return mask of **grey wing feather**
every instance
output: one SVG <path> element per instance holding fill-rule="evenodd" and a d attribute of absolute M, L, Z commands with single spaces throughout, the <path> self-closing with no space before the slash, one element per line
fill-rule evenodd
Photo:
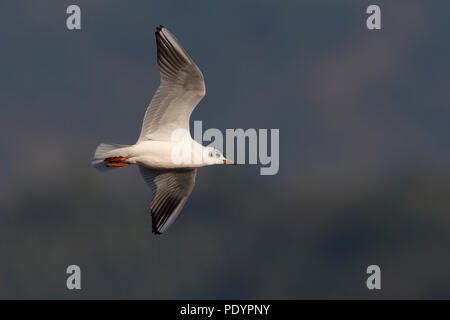
<path fill-rule="evenodd" d="M 149 140 L 155 140 L 166 141 L 170 140 L 173 131 L 180 128 L 189 131 L 189 122 L 190 116 L 193 110 L 199 102 L 205 95 L 205 86 L 203 76 L 196 64 L 174 36 L 166 29 L 161 26 L 156 29 L 157 56 L 161 79 L 161 83 L 150 104 L 146 111 L 140 136 L 138 141 Z"/>
<path fill-rule="evenodd" d="M 159 170 L 154 170 L 139 165 L 140 172 L 151 189 L 153 198 L 151 206 L 152 226 L 154 234 L 162 234 L 175 220 L 184 206 L 195 184 L 196 169 Z"/>

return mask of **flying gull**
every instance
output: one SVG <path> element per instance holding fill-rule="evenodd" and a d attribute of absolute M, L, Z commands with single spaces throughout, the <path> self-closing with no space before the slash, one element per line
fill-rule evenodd
<path fill-rule="evenodd" d="M 209 165 L 222 164 L 233 164 L 233 162 L 225 158 L 220 151 L 210 147 L 205 147 L 193 140 L 189 131 L 189 121 L 192 111 L 205 95 L 205 86 L 202 73 L 193 60 L 180 43 L 166 28 L 160 26 L 156 28 L 157 57 L 161 80 L 160 84 L 147 109 L 138 141 L 134 145 L 100 144 L 97 148 L 92 163 L 95 168 L 103 171 L 130 165 L 137 165 L 144 179 L 152 191 L 151 215 L 152 219 L 152 229 L 155 234 L 161 234 L 172 224 L 181 211 L 194 187 L 197 168 Z"/>

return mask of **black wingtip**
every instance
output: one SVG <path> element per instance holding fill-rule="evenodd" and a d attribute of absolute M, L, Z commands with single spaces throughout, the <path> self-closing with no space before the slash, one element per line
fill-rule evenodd
<path fill-rule="evenodd" d="M 153 226 L 152 231 L 155 235 L 161 235 L 161 232 L 160 232 L 155 228 Z"/>
<path fill-rule="evenodd" d="M 156 27 L 156 29 L 158 32 L 162 30 L 163 27 L 164 29 L 164 26 L 162 25 L 158 25 L 160 26 Z"/>

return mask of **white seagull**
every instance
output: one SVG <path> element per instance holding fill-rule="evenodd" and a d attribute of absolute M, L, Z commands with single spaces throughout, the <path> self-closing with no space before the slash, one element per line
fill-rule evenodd
<path fill-rule="evenodd" d="M 161 80 L 160 85 L 147 109 L 138 141 L 134 145 L 100 144 L 97 148 L 92 163 L 100 171 L 137 164 L 144 179 L 152 191 L 152 202 L 151 206 L 152 226 L 154 234 L 161 234 L 173 223 L 185 204 L 195 184 L 196 168 L 216 164 L 233 164 L 233 162 L 225 158 L 220 151 L 210 147 L 205 147 L 194 141 L 189 133 L 189 121 L 192 111 L 205 95 L 205 86 L 202 73 L 190 56 L 175 37 L 163 25 L 156 28 L 157 57 Z M 180 161 L 180 154 L 184 155 L 184 161 Z M 191 160 L 197 156 L 196 161 Z"/>

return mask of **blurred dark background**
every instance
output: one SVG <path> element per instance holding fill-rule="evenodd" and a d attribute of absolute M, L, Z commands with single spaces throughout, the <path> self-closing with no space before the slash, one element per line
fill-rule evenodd
<path fill-rule="evenodd" d="M 347 0 L 271 1 L 86 1 L 1 1 L 0 6 L 0 298 L 148 298 L 289 299 L 312 298 L 414 299 L 450 298 L 450 126 L 449 2 L 416 0 L 376 1 Z M 163 236 L 152 236 L 149 209 L 150 193 L 135 167 L 103 174 L 94 170 L 89 163 L 99 142 L 135 143 L 145 110 L 159 82 L 153 29 L 160 23 L 169 28 L 181 41 L 204 73 L 208 94 L 193 114 L 191 120 L 203 120 L 203 128 L 280 128 L 280 170 L 277 176 L 259 176 L 259 166 L 213 167 L 199 170 L 198 182 L 184 210 L 172 227 Z M 82 290 L 77 292 L 66 290 L 66 267 L 74 263 L 82 268 Z M 66 30 L 66 7 L 77 3 L 82 9 L 82 31 Z M 382 269 L 382 291 L 366 290 L 366 268 L 375 263 Z M 368 31 L 366 9 L 371 3 L 382 6 L 382 31 Z"/>

